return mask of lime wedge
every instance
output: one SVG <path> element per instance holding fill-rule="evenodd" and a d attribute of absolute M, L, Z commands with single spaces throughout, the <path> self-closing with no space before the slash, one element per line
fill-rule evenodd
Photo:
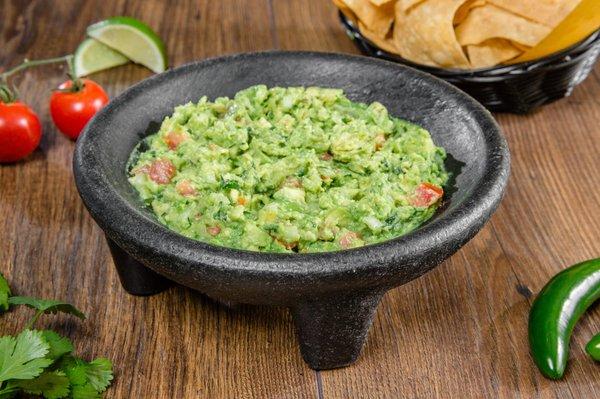
<path fill-rule="evenodd" d="M 128 63 L 130 61 L 127 57 L 98 41 L 97 40 L 88 38 L 81 43 L 75 52 L 73 61 L 76 77 L 86 76 L 99 71 Z"/>
<path fill-rule="evenodd" d="M 134 18 L 128 17 L 115 17 L 93 24 L 87 28 L 87 34 L 93 38 L 121 53 L 134 62 L 145 66 L 156 73 L 163 72 L 167 67 L 167 58 L 164 43 L 154 31 L 148 26 L 142 22 Z"/>

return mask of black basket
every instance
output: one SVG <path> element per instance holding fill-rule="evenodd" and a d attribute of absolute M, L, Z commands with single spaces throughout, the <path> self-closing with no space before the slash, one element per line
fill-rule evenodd
<path fill-rule="evenodd" d="M 405 59 L 398 55 L 389 53 L 381 49 L 364 37 L 353 23 L 340 12 L 339 14 L 342 24 L 348 35 L 363 54 L 404 64 L 432 74 L 455 85 L 479 101 L 491 111 L 521 113 L 526 113 L 537 107 L 570 95 L 574 87 L 580 83 L 589 75 L 600 52 L 600 31 L 597 31 L 581 42 L 561 52 L 537 60 L 511 65 L 469 70 L 445 69 L 418 64 Z"/>

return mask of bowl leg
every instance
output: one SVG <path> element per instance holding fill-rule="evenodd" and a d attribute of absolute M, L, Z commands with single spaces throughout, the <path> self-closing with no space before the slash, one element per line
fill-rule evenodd
<path fill-rule="evenodd" d="M 331 369 L 347 366 L 355 362 L 360 354 L 368 333 L 376 309 L 384 292 L 358 293 L 344 296 L 320 298 L 298 304 L 291 308 L 293 318 L 299 340 L 301 352 L 304 359 L 311 368 L 316 370 Z"/>
<path fill-rule="evenodd" d="M 171 285 L 171 281 L 161 276 L 140 263 L 123 250 L 110 238 L 106 237 L 109 248 L 123 288 L 130 294 L 138 296 L 147 296 L 157 294 L 165 290 Z"/>

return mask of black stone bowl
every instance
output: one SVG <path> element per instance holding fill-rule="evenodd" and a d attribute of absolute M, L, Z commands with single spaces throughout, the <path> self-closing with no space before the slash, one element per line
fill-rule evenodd
<path fill-rule="evenodd" d="M 389 62 L 358 56 L 305 52 L 268 52 L 229 56 L 186 65 L 140 82 L 116 98 L 94 118 L 78 141 L 74 159 L 75 180 L 81 197 L 92 216 L 105 233 L 123 286 L 133 295 L 150 295 L 165 289 L 171 281 L 192 288 L 220 301 L 239 303 L 264 304 L 290 307 L 298 334 L 303 357 L 312 369 L 329 369 L 348 365 L 357 360 L 377 306 L 385 291 L 415 279 L 439 264 L 455 252 L 478 232 L 501 201 L 509 173 L 509 151 L 498 127 L 489 112 L 467 95 L 450 85 L 425 73 Z M 394 115 L 414 122 L 428 129 L 437 145 L 443 146 L 449 154 L 447 166 L 454 176 L 446 191 L 445 203 L 430 221 L 412 233 L 383 243 L 337 252 L 302 254 L 273 254 L 230 249 L 191 240 L 163 227 L 142 203 L 127 179 L 126 164 L 131 151 L 142 138 L 157 131 L 162 119 L 173 112 L 175 106 L 207 96 L 212 99 L 233 94 L 256 83 L 274 86 L 316 86 L 342 88 L 352 100 L 366 102 L 380 101 Z"/>

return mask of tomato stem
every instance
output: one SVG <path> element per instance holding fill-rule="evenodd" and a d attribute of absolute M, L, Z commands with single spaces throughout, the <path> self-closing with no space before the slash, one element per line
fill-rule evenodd
<path fill-rule="evenodd" d="M 6 82 L 7 78 L 23 70 L 33 67 L 49 64 L 63 62 L 69 62 L 74 56 L 69 54 L 64 56 L 46 59 L 34 60 L 25 59 L 21 64 L 0 74 L 0 81 Z"/>
<path fill-rule="evenodd" d="M 29 68 L 50 64 L 67 62 L 71 71 L 73 71 L 72 63 L 73 55 L 68 54 L 64 56 L 37 60 L 30 60 L 25 58 L 21 64 L 0 74 L 0 102 L 6 103 L 6 104 L 14 102 L 18 97 L 15 87 L 9 87 L 8 80 L 9 77 L 19 72 Z M 75 87 L 76 85 L 78 91 L 82 88 L 76 84 L 81 81 L 72 78 Z"/>
<path fill-rule="evenodd" d="M 7 104 L 14 102 L 15 98 L 13 91 L 11 91 L 8 87 L 8 86 L 1 82 L 0 87 L 0 102 Z"/>
<path fill-rule="evenodd" d="M 73 57 L 71 57 L 67 60 L 69 71 L 67 74 L 71 80 L 72 84 L 69 91 L 72 92 L 78 92 L 84 88 L 84 84 L 82 80 L 76 75 L 74 66 L 73 61 Z"/>

